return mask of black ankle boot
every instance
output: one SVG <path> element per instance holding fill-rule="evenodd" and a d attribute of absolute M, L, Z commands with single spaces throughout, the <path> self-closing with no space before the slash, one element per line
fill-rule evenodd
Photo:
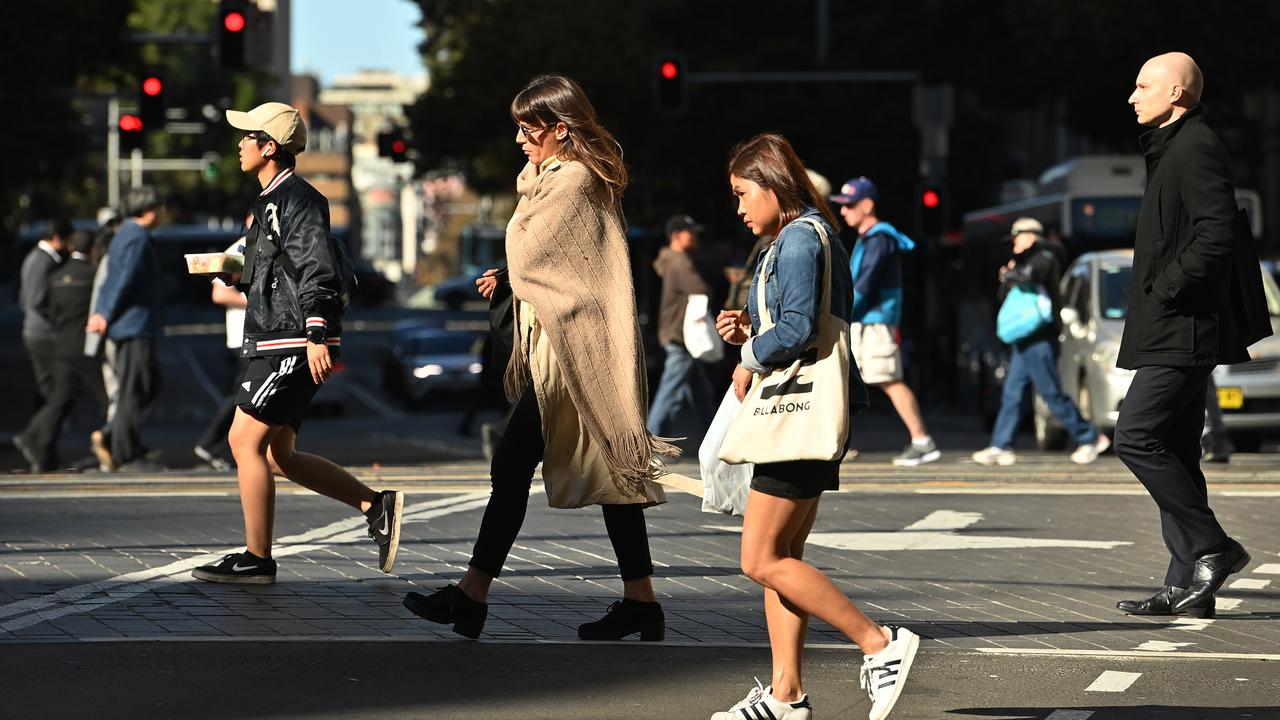
<path fill-rule="evenodd" d="M 487 616 L 487 604 L 471 600 L 457 585 L 449 584 L 444 588 L 428 596 L 415 592 L 408 593 L 403 602 L 404 606 L 416 615 L 429 621 L 442 624 L 451 624 L 454 632 L 472 639 L 479 638 Z"/>
<path fill-rule="evenodd" d="M 665 620 L 661 605 L 656 602 L 643 602 L 625 598 L 610 605 L 605 618 L 579 626 L 579 638 L 583 640 L 618 640 L 638 632 L 642 641 L 661 641 L 665 634 Z"/>

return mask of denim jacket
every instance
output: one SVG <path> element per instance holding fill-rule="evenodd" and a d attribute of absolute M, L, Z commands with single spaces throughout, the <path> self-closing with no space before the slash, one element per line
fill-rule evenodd
<path fill-rule="evenodd" d="M 761 253 L 754 272 L 748 304 L 753 334 L 741 348 L 741 365 L 758 374 L 789 365 L 815 340 L 818 332 L 817 316 L 825 283 L 820 237 L 812 224 L 797 219 L 784 227 L 775 242 L 773 253 Z M 837 317 L 849 322 L 853 303 L 853 285 L 848 256 L 836 232 L 816 209 L 809 208 L 799 217 L 815 219 L 825 227 L 831 252 L 832 285 L 831 310 Z M 761 334 L 757 289 L 760 282 L 765 283 L 765 299 L 775 326 Z"/>

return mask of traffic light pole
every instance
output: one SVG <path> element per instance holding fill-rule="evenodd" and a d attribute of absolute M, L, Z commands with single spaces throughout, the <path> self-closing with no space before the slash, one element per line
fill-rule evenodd
<path fill-rule="evenodd" d="M 120 145 L 120 131 L 119 126 L 120 116 L 119 99 L 111 96 L 108 101 L 107 121 L 108 129 L 107 145 L 108 187 L 108 207 L 115 209 L 120 208 L 120 171 L 119 167 Z"/>

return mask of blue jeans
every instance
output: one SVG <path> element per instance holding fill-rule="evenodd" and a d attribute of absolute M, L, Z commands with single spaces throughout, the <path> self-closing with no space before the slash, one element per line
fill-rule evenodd
<path fill-rule="evenodd" d="M 1094 443 L 1099 437 L 1097 429 L 1083 418 L 1074 402 L 1063 391 L 1056 363 L 1058 352 L 1058 344 L 1045 339 L 1029 343 L 1022 347 L 1013 346 L 1007 375 L 1004 381 L 1000 410 L 996 420 L 991 442 L 991 446 L 1007 450 L 1012 448 L 1019 419 L 1022 397 L 1028 382 L 1033 383 L 1036 391 L 1078 444 Z"/>
<path fill-rule="evenodd" d="M 647 426 L 651 434 L 661 436 L 670 427 L 681 409 L 692 409 L 700 428 L 710 421 L 713 412 L 710 386 L 703 369 L 698 361 L 694 360 L 682 344 L 669 342 L 664 348 L 666 355 L 663 371 L 648 417 Z"/>

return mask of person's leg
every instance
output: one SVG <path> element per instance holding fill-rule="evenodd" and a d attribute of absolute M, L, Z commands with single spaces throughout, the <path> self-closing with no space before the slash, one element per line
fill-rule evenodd
<path fill-rule="evenodd" d="M 1218 462 L 1226 462 L 1230 455 L 1234 450 L 1225 424 L 1224 415 L 1218 397 L 1216 384 L 1212 372 L 1207 376 L 1206 399 L 1206 417 L 1202 432 L 1202 450 Z"/>
<path fill-rule="evenodd" d="M 791 542 L 805 525 L 812 522 L 809 515 L 818 498 L 799 500 L 777 497 L 751 489 L 744 519 L 741 557 L 742 569 L 749 578 L 768 589 L 774 590 L 801 611 L 817 617 L 843 633 L 869 655 L 877 653 L 889 643 L 883 629 L 864 614 L 818 569 L 791 555 Z"/>
<path fill-rule="evenodd" d="M 1063 425 L 1069 435 L 1080 445 L 1095 443 L 1098 439 L 1098 431 L 1090 422 L 1084 419 L 1074 401 L 1068 397 L 1062 387 L 1061 378 L 1057 368 L 1057 353 L 1053 343 L 1046 341 L 1037 341 L 1024 348 L 1023 355 L 1027 369 L 1037 392 Z"/>
<path fill-rule="evenodd" d="M 1029 379 L 1026 363 L 1022 353 L 1014 346 L 1011 351 L 1009 364 L 1002 390 L 1001 403 L 994 427 L 990 446 L 1004 450 L 1013 449 L 1015 436 L 1020 417 L 1022 397 Z"/>
<path fill-rule="evenodd" d="M 679 398 L 687 383 L 694 361 L 685 348 L 677 343 L 668 343 L 664 348 L 666 352 L 663 371 L 652 403 L 647 422 L 649 432 L 654 435 L 661 435 L 675 418 L 676 413 L 679 408 Z"/>
<path fill-rule="evenodd" d="M 468 568 L 457 586 L 473 601 L 485 604 L 492 581 L 499 575 L 512 546 L 523 524 L 533 475 L 544 451 L 540 414 L 534 390 L 530 386 L 513 409 L 501 442 L 496 450 L 491 467 L 491 495 L 483 516 Z"/>
<path fill-rule="evenodd" d="M 771 691 L 776 699 L 793 702 L 803 696 L 803 652 L 809 614 L 774 590 L 766 588 L 764 594 L 764 605 L 772 657 L 772 674 Z M 787 544 L 787 556 L 802 561 L 805 542 L 816 518 L 819 502 L 816 498 L 811 505 L 805 519 L 796 529 L 796 533 Z M 779 543 L 785 542 L 785 538 L 779 538 Z"/>
<path fill-rule="evenodd" d="M 1173 526 L 1163 534 L 1172 558 L 1165 580 L 1166 585 L 1186 587 L 1190 580 L 1195 559 L 1224 545 L 1229 539 L 1209 507 L 1198 463 L 1194 472 L 1188 469 L 1188 448 L 1177 446 L 1190 443 L 1192 449 L 1199 448 L 1194 436 L 1187 431 L 1188 426 L 1197 434 L 1203 421 L 1199 404 L 1203 402 L 1207 368 L 1178 368 L 1150 366 L 1138 369 L 1120 410 L 1115 439 L 1116 454 L 1145 487 L 1162 512 L 1162 524 Z"/>
<path fill-rule="evenodd" d="M 139 338 L 116 341 L 113 368 L 118 385 L 114 412 L 109 422 L 109 428 L 106 433 L 111 455 L 116 465 L 122 465 L 135 459 L 140 453 L 136 426 L 140 419 L 143 407 L 143 389 L 146 371 L 142 366 L 143 359 Z"/>
<path fill-rule="evenodd" d="M 268 457 L 268 450 L 272 441 L 280 431 L 282 426 L 272 426 L 246 413 L 241 409 L 237 409 L 229 436 L 229 443 L 236 462 L 240 496 L 245 525 L 246 548 L 249 552 L 259 557 L 270 558 L 274 516 L 275 485 Z"/>
<path fill-rule="evenodd" d="M 267 457 L 272 467 L 279 470 L 281 474 L 297 484 L 319 494 L 339 501 L 362 512 L 367 512 L 379 494 L 363 484 L 346 470 L 325 457 L 296 451 L 296 432 L 292 427 L 282 426 L 270 442 Z"/>
<path fill-rule="evenodd" d="M 651 579 L 654 571 L 650 551 L 644 514 L 642 504 L 629 505 L 601 505 L 602 511 L 607 532 L 616 555 L 624 587 L 623 598 L 631 600 L 651 603 L 656 601 Z"/>
<path fill-rule="evenodd" d="M 57 442 L 62 424 L 79 397 L 79 384 L 70 358 L 56 357 L 48 368 L 52 379 L 43 403 L 30 419 L 15 441 L 20 443 L 24 454 L 30 453 L 33 457 L 33 470 L 46 471 L 54 469 L 57 465 Z"/>
<path fill-rule="evenodd" d="M 36 396 L 35 406 L 37 410 L 46 403 L 54 388 L 54 363 L 56 354 L 56 341 L 45 338 L 34 338 L 24 337 L 23 340 L 32 369 L 35 382 Z"/>
<path fill-rule="evenodd" d="M 928 438 L 929 434 L 916 396 L 909 386 L 903 380 L 897 380 L 879 386 L 889 398 L 898 414 L 911 435 L 912 440 L 922 440 Z"/>

